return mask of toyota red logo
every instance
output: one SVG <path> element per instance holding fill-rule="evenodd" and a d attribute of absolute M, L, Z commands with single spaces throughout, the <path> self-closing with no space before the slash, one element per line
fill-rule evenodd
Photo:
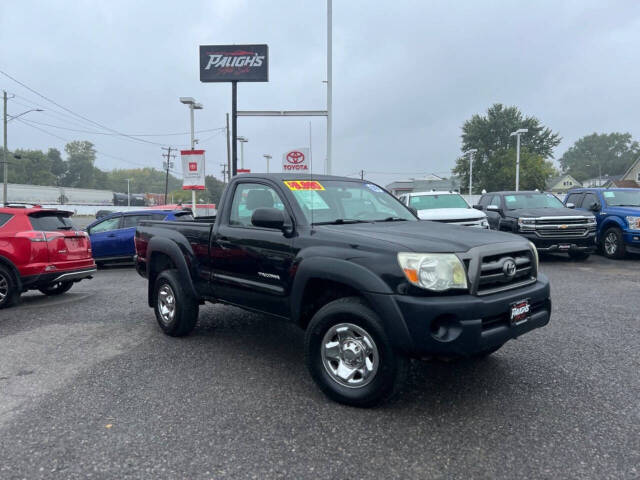
<path fill-rule="evenodd" d="M 292 151 L 286 154 L 286 161 L 292 164 L 299 164 L 303 162 L 304 162 L 305 158 L 304 154 L 302 152 L 298 151 Z"/>
<path fill-rule="evenodd" d="M 188 167 L 190 172 L 191 171 L 197 171 L 197 162 L 189 162 Z"/>

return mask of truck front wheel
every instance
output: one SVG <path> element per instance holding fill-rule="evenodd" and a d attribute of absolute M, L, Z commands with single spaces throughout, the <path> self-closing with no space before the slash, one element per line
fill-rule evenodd
<path fill-rule="evenodd" d="M 312 318 L 305 335 L 305 359 L 312 377 L 320 389 L 333 400 L 344 404 L 361 407 L 373 406 L 388 400 L 398 392 L 404 381 L 408 366 L 408 359 L 395 351 L 378 316 L 357 296 L 335 300 L 322 307 Z"/>
<path fill-rule="evenodd" d="M 616 259 L 621 259 L 625 257 L 625 247 L 622 232 L 619 228 L 613 227 L 605 231 L 602 242 L 602 247 L 604 255 L 609 258 Z"/>
<path fill-rule="evenodd" d="M 181 285 L 177 270 L 165 270 L 156 278 L 154 294 L 155 302 L 155 314 L 159 325 L 165 334 L 172 336 L 184 336 L 190 333 L 197 323 L 199 308 L 197 299 Z"/>

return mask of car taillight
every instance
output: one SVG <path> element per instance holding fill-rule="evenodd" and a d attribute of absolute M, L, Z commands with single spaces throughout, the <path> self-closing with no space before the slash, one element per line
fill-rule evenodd
<path fill-rule="evenodd" d="M 55 239 L 58 238 L 63 238 L 64 236 L 65 235 L 59 232 L 44 232 L 46 240 L 46 241 L 50 241 Z"/>
<path fill-rule="evenodd" d="M 46 242 L 47 240 L 45 232 L 39 231 L 27 231 L 21 232 L 16 233 L 16 238 L 26 238 L 33 242 Z"/>

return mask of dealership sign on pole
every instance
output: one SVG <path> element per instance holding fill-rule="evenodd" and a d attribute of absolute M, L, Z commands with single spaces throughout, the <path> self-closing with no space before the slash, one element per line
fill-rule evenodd
<path fill-rule="evenodd" d="M 311 171 L 310 164 L 310 155 L 309 148 L 300 148 L 298 149 L 294 149 L 284 153 L 282 164 L 283 172 L 293 172 L 308 173 Z"/>
<path fill-rule="evenodd" d="M 181 155 L 183 170 L 183 190 L 205 190 L 205 150 L 182 150 Z"/>

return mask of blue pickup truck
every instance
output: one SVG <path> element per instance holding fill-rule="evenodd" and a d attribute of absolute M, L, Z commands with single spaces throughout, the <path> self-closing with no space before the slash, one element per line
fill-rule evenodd
<path fill-rule="evenodd" d="M 101 217 L 89 225 L 86 229 L 90 237 L 93 257 L 98 267 L 110 262 L 131 261 L 135 253 L 134 238 L 137 225 L 143 220 L 173 221 L 178 220 L 194 220 L 190 210 L 152 209 L 112 213 Z"/>
<path fill-rule="evenodd" d="M 634 253 L 640 253 L 640 189 L 628 188 L 582 188 L 571 190 L 567 195 L 564 202 L 567 207 L 586 210 L 594 213 L 597 221 L 597 234 L 596 241 L 601 248 L 604 255 L 609 258 L 624 258 L 627 252 Z"/>

